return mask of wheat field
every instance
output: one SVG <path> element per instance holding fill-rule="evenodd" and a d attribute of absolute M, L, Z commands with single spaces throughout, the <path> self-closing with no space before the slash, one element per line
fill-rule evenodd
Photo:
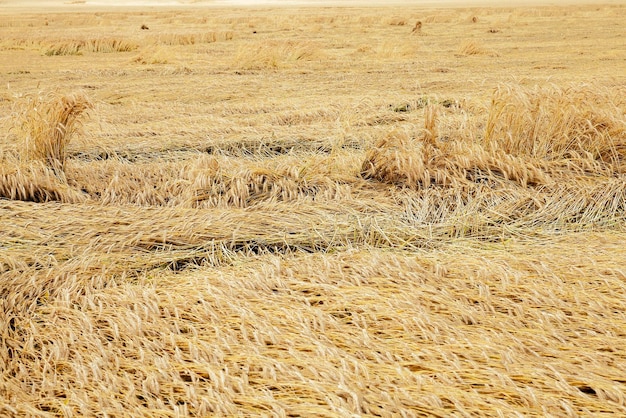
<path fill-rule="evenodd" d="M 179 7 L 108 7 L 88 2 L 0 8 L 0 417 L 253 416 L 302 417 L 583 417 L 626 416 L 626 43 L 624 2 L 507 7 L 473 4 L 301 6 L 224 6 L 222 2 L 187 2 Z"/>

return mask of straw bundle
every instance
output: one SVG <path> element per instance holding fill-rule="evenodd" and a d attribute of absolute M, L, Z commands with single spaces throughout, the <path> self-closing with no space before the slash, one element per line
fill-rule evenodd
<path fill-rule="evenodd" d="M 456 187 L 466 187 L 476 183 L 486 183 L 494 186 L 503 186 L 503 180 L 513 181 L 521 186 L 544 184 L 550 183 L 550 177 L 533 163 L 500 151 L 488 152 L 477 144 L 465 143 L 439 143 L 425 139 L 429 137 L 427 133 L 424 140 L 412 139 L 404 132 L 393 132 L 381 140 L 367 153 L 361 169 L 361 176 L 366 179 L 373 179 L 386 183 L 400 185 L 416 189 L 427 188 L 431 186 Z"/>
<path fill-rule="evenodd" d="M 542 88 L 527 89 L 514 85 L 502 85 L 494 93 L 485 130 L 484 145 L 490 150 L 499 150 L 519 156 L 546 160 L 555 164 L 560 163 L 566 169 L 577 169 L 581 173 L 597 172 L 607 175 L 624 173 L 624 163 L 626 152 L 626 122 L 623 115 L 626 110 L 626 91 L 620 88 L 608 90 L 597 86 L 582 85 L 566 87 L 551 86 Z"/>
<path fill-rule="evenodd" d="M 67 147 L 72 137 L 81 127 L 80 117 L 93 106 L 89 99 L 82 93 L 77 93 L 66 95 L 60 95 L 51 93 L 46 95 L 37 97 L 31 97 L 22 102 L 18 102 L 14 120 L 20 137 L 22 149 L 19 150 L 21 156 L 27 159 L 41 161 L 54 170 L 63 170 L 67 156 Z"/>

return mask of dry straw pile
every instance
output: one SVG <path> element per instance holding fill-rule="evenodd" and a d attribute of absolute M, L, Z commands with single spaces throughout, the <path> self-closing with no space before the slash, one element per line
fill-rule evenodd
<path fill-rule="evenodd" d="M 428 195 L 431 203 L 440 209 L 450 197 L 466 205 L 471 201 L 478 204 L 477 210 L 493 220 L 523 222 L 529 225 L 556 221 L 580 224 L 604 223 L 622 218 L 625 209 L 626 131 L 624 91 L 598 91 L 598 87 L 547 88 L 530 90 L 510 85 L 496 89 L 489 107 L 485 132 L 475 136 L 483 139 L 473 141 L 463 136 L 435 139 L 434 109 L 427 109 L 424 130 L 411 136 L 405 132 L 393 132 L 379 141 L 367 153 L 361 171 L 362 177 L 417 190 L 419 195 Z"/>
<path fill-rule="evenodd" d="M 82 114 L 93 106 L 84 94 L 74 94 L 65 96 L 50 95 L 46 97 L 29 98 L 24 104 L 22 108 L 16 110 L 18 135 L 23 139 L 20 145 L 20 156 L 24 156 L 28 160 L 37 160 L 54 169 L 63 169 L 67 156 L 67 147 L 72 136 L 80 126 L 80 118 Z"/>
<path fill-rule="evenodd" d="M 62 95 L 51 94 L 45 97 L 27 98 L 14 109 L 14 127 L 16 139 L 11 147 L 7 147 L 1 158 L 2 162 L 0 169 L 0 196 L 12 199 L 41 202 L 51 200 L 70 202 L 85 200 L 81 193 L 68 185 L 64 171 L 67 158 L 67 148 L 71 138 L 81 126 L 80 119 L 81 115 L 93 106 L 84 94 Z"/>
<path fill-rule="evenodd" d="M 626 91 L 618 76 L 624 60 L 617 54 L 626 7 L 579 7 L 518 10 L 493 8 L 468 11 L 402 8 L 225 10 L 219 9 L 98 11 L 91 13 L 24 13 L 0 20 L 0 72 L 10 83 L 0 100 L 0 416 L 384 416 L 626 416 L 626 269 Z M 50 85 L 65 93 L 43 94 Z M 470 40 L 459 50 L 459 37 Z M 482 59 L 497 52 L 499 60 Z"/>

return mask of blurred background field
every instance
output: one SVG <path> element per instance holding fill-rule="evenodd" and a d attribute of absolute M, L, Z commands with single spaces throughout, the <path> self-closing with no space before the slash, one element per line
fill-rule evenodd
<path fill-rule="evenodd" d="M 626 414 L 626 280 L 624 234 L 626 202 L 626 5 L 618 3 L 515 7 L 265 7 L 99 8 L 77 3 L 51 10 L 0 11 L 0 414 L 4 416 L 121 416 L 616 416 Z"/>

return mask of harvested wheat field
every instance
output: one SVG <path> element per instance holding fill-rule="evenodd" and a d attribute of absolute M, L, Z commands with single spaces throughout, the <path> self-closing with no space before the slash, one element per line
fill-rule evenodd
<path fill-rule="evenodd" d="M 626 40 L 624 3 L 509 6 L 486 4 L 325 5 L 233 4 L 224 1 L 115 7 L 99 2 L 0 2 L 0 417 L 150 416 L 409 417 L 515 416 L 590 417 L 626 416 Z"/>

